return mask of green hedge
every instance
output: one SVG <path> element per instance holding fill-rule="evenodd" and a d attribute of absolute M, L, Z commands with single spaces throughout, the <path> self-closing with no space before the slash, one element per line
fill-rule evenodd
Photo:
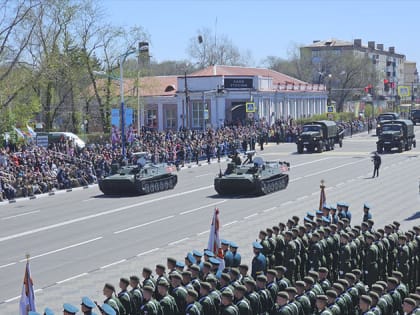
<path fill-rule="evenodd" d="M 330 113 L 333 117 L 334 122 L 335 121 L 350 121 L 355 119 L 355 114 L 351 112 L 342 112 L 338 113 L 336 112 L 334 113 Z M 302 124 L 308 122 L 322 120 L 329 120 L 328 115 L 327 113 L 324 114 L 314 115 L 308 118 L 297 119 L 296 121 L 298 124 Z"/>

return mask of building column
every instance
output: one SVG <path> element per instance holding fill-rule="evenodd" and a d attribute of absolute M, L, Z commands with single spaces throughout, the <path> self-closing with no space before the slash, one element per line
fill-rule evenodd
<path fill-rule="evenodd" d="M 158 103 L 157 108 L 157 117 L 158 121 L 157 122 L 158 124 L 157 129 L 160 131 L 164 129 L 163 122 L 163 105 L 162 103 Z"/>
<path fill-rule="evenodd" d="M 177 125 L 178 129 L 182 127 L 183 125 L 183 101 L 182 97 L 178 97 L 177 100 L 177 113 L 176 111 L 177 119 Z"/>

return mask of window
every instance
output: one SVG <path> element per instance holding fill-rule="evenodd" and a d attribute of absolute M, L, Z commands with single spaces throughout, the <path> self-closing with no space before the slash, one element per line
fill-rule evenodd
<path fill-rule="evenodd" d="M 169 129 L 175 129 L 177 128 L 176 124 L 177 120 L 176 113 L 177 115 L 176 109 L 167 109 L 165 114 L 166 118 L 166 128 Z"/>
<path fill-rule="evenodd" d="M 157 110 L 155 109 L 150 109 L 152 110 L 147 110 L 147 127 L 152 128 L 157 128 Z"/>
<path fill-rule="evenodd" d="M 192 105 L 192 124 L 193 128 L 203 128 L 204 126 L 204 111 L 207 107 L 207 105 L 201 101 L 194 101 Z"/>

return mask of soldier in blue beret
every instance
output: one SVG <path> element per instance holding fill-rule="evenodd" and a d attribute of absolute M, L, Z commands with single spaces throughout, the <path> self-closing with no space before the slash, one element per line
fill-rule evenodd
<path fill-rule="evenodd" d="M 63 314 L 66 315 L 73 315 L 77 313 L 79 311 L 78 308 L 71 304 L 67 303 L 63 304 Z"/>
<path fill-rule="evenodd" d="M 84 315 L 93 315 L 93 314 L 92 310 L 96 307 L 95 303 L 89 298 L 87 297 L 83 297 L 82 300 L 81 306 L 81 310 Z"/>
<path fill-rule="evenodd" d="M 262 245 L 258 242 L 253 242 L 253 248 L 254 256 L 252 262 L 252 268 L 251 275 L 255 280 L 259 272 L 260 273 L 264 273 L 267 268 L 267 263 L 266 258 L 261 252 L 262 248 L 263 249 Z"/>
<path fill-rule="evenodd" d="M 101 307 L 101 313 L 104 315 L 117 315 L 116 311 L 108 304 L 104 303 Z"/>
<path fill-rule="evenodd" d="M 238 268 L 241 263 L 241 255 L 237 252 L 238 246 L 235 242 L 231 242 L 230 245 L 230 251 L 232 254 L 232 263 L 231 267 L 234 268 Z"/>
<path fill-rule="evenodd" d="M 315 216 L 313 212 L 309 211 L 308 211 L 306 215 L 306 216 L 312 220 L 313 220 L 313 219 Z"/>
<path fill-rule="evenodd" d="M 54 315 L 54 312 L 49 308 L 45 308 L 44 313 L 44 315 Z"/>
<path fill-rule="evenodd" d="M 370 205 L 366 203 L 365 202 L 363 209 L 364 213 L 363 218 L 363 220 L 361 221 L 366 222 L 370 219 L 372 219 L 372 216 L 370 212 Z"/>
<path fill-rule="evenodd" d="M 184 270 L 185 266 L 185 264 L 183 262 L 179 261 L 177 261 L 175 267 L 177 271 L 182 272 Z"/>
<path fill-rule="evenodd" d="M 37 312 L 33 311 L 30 311 L 29 310 L 28 315 L 41 315 Z"/>
<path fill-rule="evenodd" d="M 189 252 L 186 256 L 184 260 L 185 260 L 185 264 L 187 267 L 188 268 L 192 265 L 196 263 L 196 259 L 194 258 L 193 254 Z"/>
<path fill-rule="evenodd" d="M 344 217 L 342 218 L 347 218 L 349 220 L 349 224 L 351 223 L 352 215 L 350 211 L 349 210 L 349 204 L 345 203 L 344 202 L 342 206 L 343 210 L 343 213 Z"/>

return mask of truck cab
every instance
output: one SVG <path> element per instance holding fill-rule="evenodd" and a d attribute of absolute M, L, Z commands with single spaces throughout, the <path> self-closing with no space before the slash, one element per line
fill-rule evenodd
<path fill-rule="evenodd" d="M 321 153 L 325 150 L 333 150 L 336 142 L 337 134 L 337 124 L 333 121 L 323 120 L 325 121 L 317 121 L 304 124 L 302 128 L 302 131 L 298 137 L 296 142 L 297 146 L 297 151 L 299 154 L 303 153 L 305 147 L 308 152 L 317 152 Z"/>
<path fill-rule="evenodd" d="M 381 128 L 384 122 L 386 121 L 395 120 L 399 119 L 399 114 L 394 112 L 386 112 L 388 113 L 383 113 L 378 116 L 377 118 L 376 135 L 379 136 L 381 132 Z"/>
<path fill-rule="evenodd" d="M 399 120 L 392 120 L 384 121 L 381 127 L 381 132 L 378 137 L 377 146 L 377 150 L 379 153 L 386 152 L 390 152 L 393 148 L 397 148 L 399 152 L 411 150 L 411 148 L 416 146 L 416 143 L 413 124 L 411 120 L 397 119 Z"/>

